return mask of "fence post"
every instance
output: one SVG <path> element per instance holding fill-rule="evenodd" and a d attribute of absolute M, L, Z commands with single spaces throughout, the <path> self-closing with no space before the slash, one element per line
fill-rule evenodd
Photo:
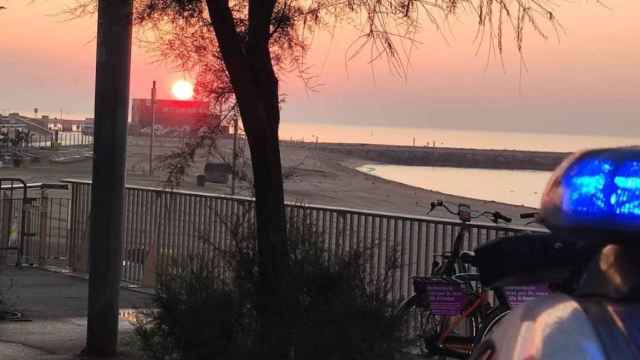
<path fill-rule="evenodd" d="M 0 190 L 2 196 L 0 198 L 0 216 L 1 214 L 0 223 L 0 268 L 5 267 L 7 264 L 8 249 L 3 249 L 9 246 L 9 235 L 11 224 L 11 211 L 12 201 L 6 192 Z"/>
<path fill-rule="evenodd" d="M 28 198 L 25 202 L 22 203 L 22 214 L 24 215 L 21 220 L 25 223 L 19 227 L 21 233 L 18 237 L 18 246 L 20 250 L 18 250 L 18 261 L 21 263 L 26 263 L 30 265 L 34 264 L 34 256 L 38 251 L 38 257 L 40 256 L 39 251 L 35 249 L 38 244 L 34 244 L 34 237 L 32 236 L 34 228 L 34 223 L 33 219 L 34 213 L 32 203 L 32 199 Z"/>
<path fill-rule="evenodd" d="M 89 273 L 89 247 L 90 227 L 91 207 L 90 194 L 92 185 L 89 185 L 87 188 L 80 191 L 80 186 L 78 186 L 78 195 L 76 200 L 83 211 L 77 211 L 74 220 L 77 224 L 81 221 L 85 224 L 85 228 L 77 227 L 75 232 L 76 236 L 76 240 L 75 244 L 76 250 L 76 266 L 74 271 L 85 273 Z"/>
<path fill-rule="evenodd" d="M 79 235 L 81 236 L 78 248 L 76 253 L 77 257 L 76 267 L 74 271 L 82 273 L 89 273 L 89 227 L 87 226 L 85 230 Z"/>
<path fill-rule="evenodd" d="M 155 288 L 157 281 L 159 269 L 166 265 L 166 254 L 161 254 L 161 250 L 163 245 L 161 236 L 162 236 L 161 230 L 163 225 L 166 227 L 166 223 L 165 214 L 169 214 L 171 211 L 165 207 L 168 205 L 162 200 L 166 198 L 159 193 L 154 193 L 148 205 L 151 210 L 151 215 L 150 227 L 147 235 L 150 237 L 149 246 L 145 254 L 143 272 L 142 286 L 146 288 Z"/>
<path fill-rule="evenodd" d="M 89 205 L 88 196 L 88 191 L 84 190 L 82 184 L 70 183 L 71 197 L 71 201 L 69 218 L 70 230 L 69 259 L 69 266 L 75 272 L 79 272 L 84 273 L 88 272 L 88 220 L 87 222 L 88 214 L 84 210 L 88 210 Z M 81 222 L 87 226 L 83 229 Z"/>
<path fill-rule="evenodd" d="M 69 268 L 75 271 L 76 264 L 77 240 L 77 223 L 78 219 L 77 212 L 77 205 L 78 201 L 76 193 L 76 189 L 75 184 L 69 182 L 68 187 L 68 191 L 70 191 L 70 199 L 68 221 L 68 230 L 69 234 L 68 247 L 68 264 Z"/>
<path fill-rule="evenodd" d="M 49 225 L 49 198 L 46 189 L 42 189 L 41 192 L 39 215 L 40 219 L 39 224 L 39 235 L 38 240 L 39 246 L 38 253 L 39 257 L 38 260 L 38 264 L 41 266 L 45 265 L 47 256 L 46 252 L 49 235 L 48 233 Z"/>
<path fill-rule="evenodd" d="M 146 288 L 155 288 L 156 283 L 157 265 L 158 242 L 156 238 L 153 237 L 144 257 L 143 273 L 142 286 Z"/>

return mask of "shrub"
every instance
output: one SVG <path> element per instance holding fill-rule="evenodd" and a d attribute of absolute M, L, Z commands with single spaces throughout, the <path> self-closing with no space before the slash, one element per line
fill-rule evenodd
<path fill-rule="evenodd" d="M 241 327 L 236 322 L 245 317 L 242 313 L 241 300 L 237 298 L 237 293 L 219 281 L 209 261 L 203 256 L 192 258 L 188 266 L 182 266 L 178 272 L 161 274 L 154 299 L 154 303 L 158 310 L 151 314 L 151 326 L 140 323 L 136 330 L 141 340 L 144 353 L 151 359 L 157 360 L 166 359 L 209 359 L 240 358 L 236 352 L 242 351 Z"/>
<path fill-rule="evenodd" d="M 290 222 L 288 229 L 291 273 L 287 283 L 291 304 L 287 304 L 288 315 L 281 324 L 291 330 L 292 340 L 291 359 L 319 360 L 362 359 L 392 359 L 400 346 L 399 327 L 391 318 L 395 303 L 390 302 L 388 281 L 398 267 L 394 258 L 387 263 L 380 279 L 372 279 L 367 274 L 367 267 L 373 255 L 372 249 L 351 249 L 338 256 L 328 256 L 328 252 L 321 246 L 321 236 L 308 221 L 298 219 Z M 154 360 L 183 359 L 250 359 L 260 355 L 257 346 L 258 327 L 256 309 L 261 305 L 254 289 L 259 285 L 255 236 L 251 226 L 235 221 L 230 230 L 233 238 L 231 249 L 215 249 L 214 256 L 199 255 L 165 269 L 160 277 L 154 303 L 157 310 L 149 314 L 150 322 L 140 323 L 137 328 L 146 356 Z"/>

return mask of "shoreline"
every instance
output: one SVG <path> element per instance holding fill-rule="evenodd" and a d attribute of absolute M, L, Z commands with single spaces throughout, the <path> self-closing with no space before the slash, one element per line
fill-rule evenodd
<path fill-rule="evenodd" d="M 460 199 L 460 202 L 464 201 L 489 203 L 512 207 L 518 207 L 522 208 L 527 212 L 526 210 L 537 210 L 537 208 L 525 205 L 520 205 L 511 203 L 477 198 L 449 193 L 444 192 L 432 189 L 428 189 L 408 184 L 398 181 L 384 178 L 364 171 L 358 170 L 358 167 L 369 165 L 392 165 L 392 164 L 369 162 L 361 160 L 357 160 L 355 161 L 351 160 L 352 162 L 347 164 L 343 164 L 343 166 L 348 167 L 362 174 L 377 180 L 387 182 L 393 185 L 400 186 L 404 186 L 418 190 L 449 197 Z M 350 160 L 346 161 L 350 162 Z"/>
<path fill-rule="evenodd" d="M 353 168 L 365 174 L 397 183 L 439 193 L 443 193 L 468 199 L 491 201 L 507 205 L 524 206 L 530 208 L 539 208 L 543 192 L 554 171 L 490 169 L 400 165 L 364 161 L 362 162 L 353 162 Z"/>

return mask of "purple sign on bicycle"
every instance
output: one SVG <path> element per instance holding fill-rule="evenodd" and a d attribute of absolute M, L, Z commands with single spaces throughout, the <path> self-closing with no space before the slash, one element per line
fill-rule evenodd
<path fill-rule="evenodd" d="M 431 307 L 431 311 L 434 315 L 447 316 L 452 316 L 460 314 L 467 300 L 467 297 L 459 285 L 438 280 L 431 280 L 427 282 L 427 292 Z"/>
<path fill-rule="evenodd" d="M 538 285 L 520 286 L 516 286 L 506 287 L 503 289 L 506 296 L 508 302 L 511 307 L 514 307 L 525 302 L 532 300 L 538 297 L 548 295 L 550 292 L 546 284 L 536 284 Z"/>

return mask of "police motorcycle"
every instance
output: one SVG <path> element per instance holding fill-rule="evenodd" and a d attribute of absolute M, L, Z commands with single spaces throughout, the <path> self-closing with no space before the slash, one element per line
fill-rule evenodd
<path fill-rule="evenodd" d="M 523 234 L 494 241 L 476 249 L 474 263 L 478 268 L 482 285 L 492 287 L 527 286 L 538 284 L 553 284 L 552 293 L 515 306 L 476 347 L 470 359 L 476 360 L 595 359 L 640 359 L 640 147 L 590 150 L 576 153 L 560 165 L 548 184 L 541 203 L 540 220 L 551 231 L 543 234 Z"/>

